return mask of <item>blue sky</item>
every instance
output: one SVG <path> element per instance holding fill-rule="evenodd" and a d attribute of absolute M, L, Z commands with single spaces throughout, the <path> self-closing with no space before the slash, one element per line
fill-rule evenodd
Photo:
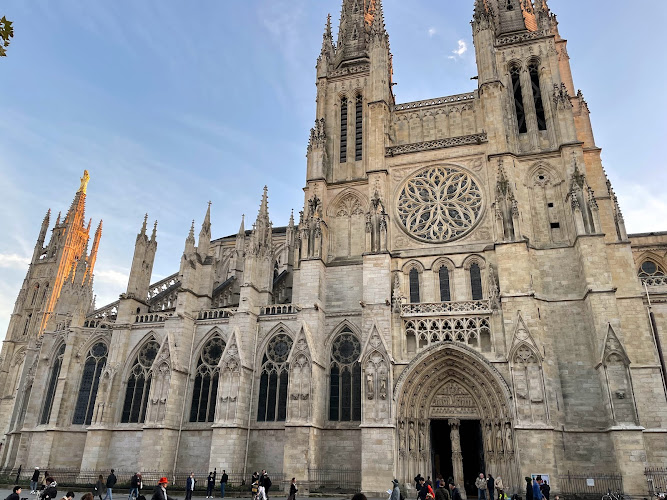
<path fill-rule="evenodd" d="M 302 203 L 307 139 L 314 118 L 315 66 L 326 16 L 330 12 L 337 26 L 341 0 L 200 0 L 196 2 L 171 0 L 4 0 L 0 12 L 15 23 L 15 37 L 0 65 L 0 211 L 0 339 L 4 334 L 45 211 L 67 210 L 85 168 L 91 172 L 86 211 L 95 223 L 104 218 L 104 230 L 95 275 L 98 306 L 116 299 L 125 288 L 136 235 L 145 212 L 159 223 L 154 280 L 177 271 L 184 242 L 193 217 L 198 229 L 210 199 L 214 238 L 237 232 L 242 212 L 254 221 L 264 183 L 269 186 L 270 212 L 275 226 L 287 224 L 291 207 L 297 211 Z M 667 63 L 661 32 L 649 23 L 667 16 L 667 3 L 653 1 L 650 14 L 619 0 L 550 0 L 550 6 L 559 16 L 561 35 L 567 38 L 576 87 L 582 89 L 591 109 L 596 141 L 603 150 L 603 161 L 622 204 L 629 232 L 667 230 L 667 205 L 663 189 L 667 182 L 663 148 L 667 132 L 667 104 L 661 93 L 667 73 Z M 474 90 L 476 72 L 470 24 L 473 0 L 383 0 L 393 55 L 398 102 L 442 96 Z"/>

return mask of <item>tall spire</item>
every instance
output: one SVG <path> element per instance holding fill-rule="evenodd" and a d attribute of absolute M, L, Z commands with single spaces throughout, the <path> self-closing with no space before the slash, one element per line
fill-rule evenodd
<path fill-rule="evenodd" d="M 202 224 L 201 230 L 199 234 L 198 247 L 198 252 L 203 261 L 208 254 L 210 248 L 211 234 L 211 226 L 210 217 L 211 203 L 209 200 L 207 209 L 204 220 Z"/>
<path fill-rule="evenodd" d="M 328 14 L 324 32 L 323 35 L 323 39 L 320 57 L 318 62 L 325 59 L 332 59 L 334 55 L 335 50 L 332 31 L 331 20 L 331 16 L 332 15 Z"/>
<path fill-rule="evenodd" d="M 337 51 L 336 58 L 336 66 L 340 66 L 343 62 L 353 63 L 368 59 L 367 35 L 369 35 L 376 11 L 377 0 L 343 0 L 340 20 L 338 40 L 336 47 Z"/>
<path fill-rule="evenodd" d="M 42 253 L 47 232 L 49 227 L 51 210 L 48 209 L 43 220 L 38 238 L 36 242 L 33 257 L 33 262 L 39 259 Z"/>
<path fill-rule="evenodd" d="M 102 233 L 103 222 L 104 221 L 100 220 L 94 236 L 93 244 L 91 250 L 90 256 L 88 258 L 88 263 L 86 275 L 87 282 L 92 282 L 92 279 L 100 242 L 101 237 Z"/>
<path fill-rule="evenodd" d="M 146 234 L 147 227 L 148 213 L 146 213 L 144 218 L 141 230 L 138 236 L 145 236 Z"/>
<path fill-rule="evenodd" d="M 238 232 L 238 236 L 245 236 L 245 231 L 244 222 L 245 216 L 246 215 L 242 214 L 242 219 L 240 225 L 239 231 Z"/>
<path fill-rule="evenodd" d="M 267 255 L 271 253 L 272 249 L 272 225 L 269 217 L 268 206 L 268 187 L 264 186 L 262 198 L 257 218 L 253 227 L 253 231 L 251 237 L 250 252 L 256 255 Z"/>
<path fill-rule="evenodd" d="M 158 221 L 156 220 L 155 219 L 154 223 L 150 241 L 156 243 L 156 237 Z"/>

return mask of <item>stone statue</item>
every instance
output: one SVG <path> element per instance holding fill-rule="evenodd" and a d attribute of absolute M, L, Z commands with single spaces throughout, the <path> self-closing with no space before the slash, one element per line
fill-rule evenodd
<path fill-rule="evenodd" d="M 414 422 L 410 422 L 410 425 L 408 433 L 409 445 L 409 451 L 416 451 L 416 435 L 414 427 Z"/>
<path fill-rule="evenodd" d="M 372 373 L 368 372 L 366 375 L 366 382 L 367 386 L 366 390 L 368 399 L 371 400 L 374 398 L 374 377 Z"/>
<path fill-rule="evenodd" d="M 405 422 L 401 420 L 399 424 L 399 450 L 400 450 L 404 449 L 405 445 Z"/>
<path fill-rule="evenodd" d="M 458 421 L 450 423 L 450 435 L 452 450 L 452 452 L 460 452 L 461 450 L 460 440 L 459 427 Z"/>
<path fill-rule="evenodd" d="M 485 424 L 485 451 L 489 453 L 493 452 L 494 448 L 493 447 L 493 425 L 490 421 Z"/>
<path fill-rule="evenodd" d="M 80 180 L 80 186 L 78 192 L 83 193 L 81 194 L 86 194 L 87 188 L 88 183 L 90 179 L 90 176 L 87 170 L 84 170 L 83 176 Z"/>
<path fill-rule="evenodd" d="M 379 394 L 381 399 L 385 400 L 387 396 L 387 375 L 386 373 L 382 373 L 380 377 L 380 383 Z"/>
<path fill-rule="evenodd" d="M 503 451 L 503 439 L 502 424 L 497 424 L 496 439 L 497 452 L 500 453 Z"/>
<path fill-rule="evenodd" d="M 512 434 L 511 425 L 510 423 L 506 423 L 505 430 L 505 442 L 506 450 L 509 454 L 513 452 L 513 445 Z"/>

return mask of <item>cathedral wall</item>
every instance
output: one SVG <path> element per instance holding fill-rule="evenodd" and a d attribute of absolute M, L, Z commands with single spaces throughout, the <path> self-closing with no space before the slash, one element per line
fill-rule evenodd
<path fill-rule="evenodd" d="M 542 294 L 549 299 L 581 299 L 585 290 L 582 280 L 582 269 L 578 258 L 572 248 L 559 248 L 547 250 L 537 250 L 533 252 L 534 265 L 531 275 L 533 279 L 533 285 L 536 293 Z"/>
<path fill-rule="evenodd" d="M 357 470 L 361 469 L 362 439 L 362 434 L 360 429 L 326 429 L 322 431 L 320 439 L 320 468 L 325 469 L 332 469 Z"/>
<path fill-rule="evenodd" d="M 328 312 L 336 310 L 350 311 L 359 309 L 359 302 L 362 298 L 363 280 L 363 265 L 355 265 L 353 266 L 331 266 L 327 267 L 326 274 L 327 283 L 326 290 L 326 309 Z"/>
<path fill-rule="evenodd" d="M 86 432 L 56 432 L 53 439 L 52 450 L 49 462 L 49 466 L 56 468 L 78 469 L 80 467 L 86 442 Z"/>
<path fill-rule="evenodd" d="M 255 429 L 251 431 L 248 452 L 248 471 L 257 471 L 266 469 L 269 474 L 280 472 L 290 473 L 283 470 L 284 446 L 290 446 L 285 441 L 285 432 L 284 428 L 277 429 Z"/>
<path fill-rule="evenodd" d="M 134 470 L 139 468 L 141 450 L 142 434 L 142 430 L 122 430 L 122 431 L 113 432 L 109 444 L 107 451 L 106 463 L 108 467 L 113 468 Z"/>
<path fill-rule="evenodd" d="M 209 463 L 212 437 L 212 433 L 210 429 L 203 429 L 199 430 L 184 430 L 182 431 L 178 457 L 178 469 L 182 471 L 186 470 L 199 471 L 206 471 L 209 467 Z M 217 464 L 211 464 L 214 468 Z"/>
<path fill-rule="evenodd" d="M 663 466 L 667 461 L 667 433 L 663 432 L 644 432 L 644 444 L 647 454 L 647 462 L 652 465 Z"/>
<path fill-rule="evenodd" d="M 565 460 L 561 467 L 561 474 L 568 470 L 575 473 L 596 472 L 604 474 L 605 473 L 617 472 L 614 445 L 608 433 L 600 432 L 566 432 L 562 434 L 561 442 L 563 449 L 563 456 Z"/>

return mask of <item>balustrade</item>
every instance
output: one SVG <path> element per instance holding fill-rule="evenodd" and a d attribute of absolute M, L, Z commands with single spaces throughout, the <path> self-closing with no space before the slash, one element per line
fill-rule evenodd
<path fill-rule="evenodd" d="M 648 288 L 652 287 L 667 286 L 667 276 L 664 275 L 660 276 L 641 277 L 642 286 L 646 285 Z"/>
<path fill-rule="evenodd" d="M 294 314 L 299 311 L 296 305 L 290 304 L 284 304 L 280 305 L 275 303 L 275 305 L 265 306 L 260 309 L 260 316 L 269 316 L 289 314 Z"/>
<path fill-rule="evenodd" d="M 401 305 L 401 316 L 406 317 L 433 316 L 450 315 L 457 315 L 471 313 L 491 313 L 491 305 L 489 299 L 481 300 L 459 301 L 429 303 L 410 303 Z"/>
<path fill-rule="evenodd" d="M 136 315 L 135 318 L 135 323 L 154 323 L 163 322 L 169 317 L 173 315 L 171 313 L 167 314 L 149 313 L 148 314 Z"/>
<path fill-rule="evenodd" d="M 218 308 L 214 309 L 203 310 L 198 313 L 198 320 L 224 319 L 231 318 L 237 310 L 237 308 Z"/>

